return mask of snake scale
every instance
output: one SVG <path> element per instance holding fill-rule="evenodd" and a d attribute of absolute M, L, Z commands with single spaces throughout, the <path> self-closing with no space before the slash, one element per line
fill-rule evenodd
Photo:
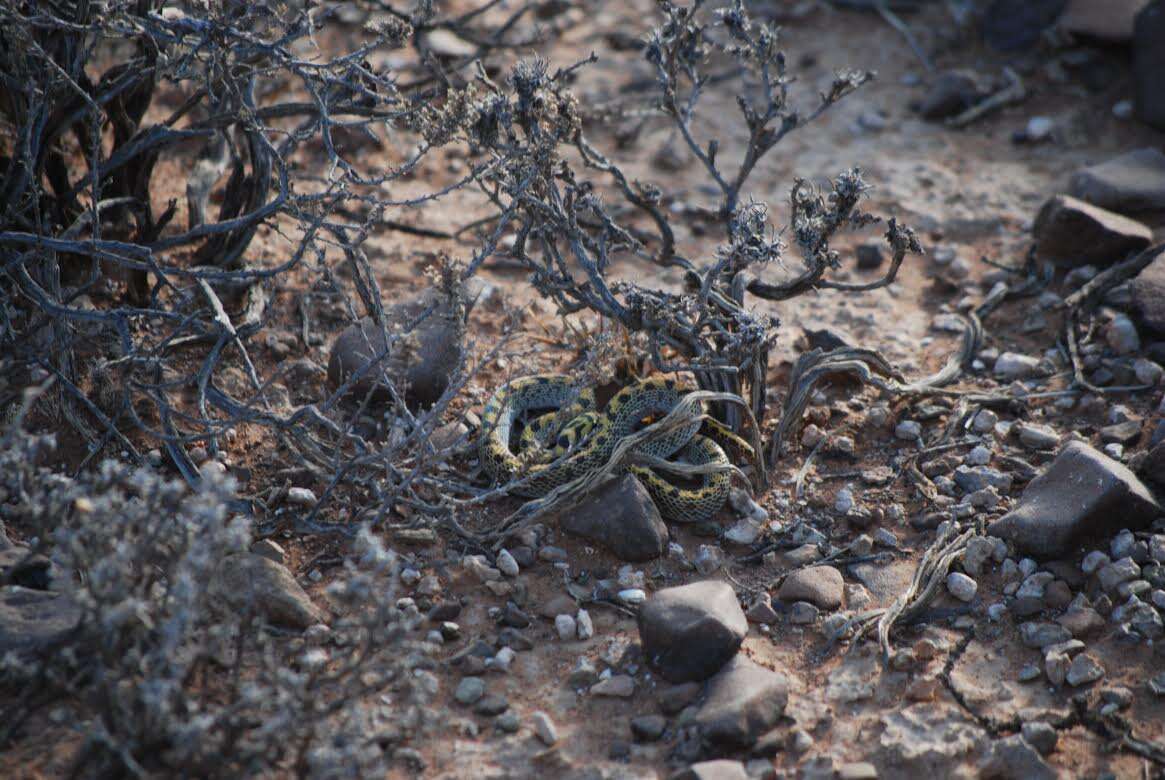
<path fill-rule="evenodd" d="M 671 378 L 649 378 L 623 388 L 598 412 L 593 390 L 581 389 L 567 376 L 552 374 L 518 378 L 497 389 L 484 408 L 478 445 L 480 462 L 500 485 L 519 479 L 523 481 L 511 491 L 534 499 L 606 465 L 619 440 L 641 428 L 645 420 L 667 414 L 690 389 Z M 631 466 L 629 470 L 639 478 L 664 517 L 677 522 L 700 522 L 708 519 L 724 505 L 732 479 L 726 469 L 696 476 L 691 487 L 678 485 L 645 466 Z M 691 465 L 731 464 L 720 444 L 701 431 L 746 448 L 747 444 L 718 423 L 706 419 L 641 445 L 638 451 L 663 459 L 678 459 Z"/>

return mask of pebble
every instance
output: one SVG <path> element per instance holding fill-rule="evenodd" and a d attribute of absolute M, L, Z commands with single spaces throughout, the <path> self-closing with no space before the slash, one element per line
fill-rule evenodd
<path fill-rule="evenodd" d="M 1040 360 L 1035 357 L 1016 353 L 1006 352 L 999 355 L 994 364 L 994 372 L 997 377 L 1009 381 L 1027 379 L 1040 374 Z"/>
<path fill-rule="evenodd" d="M 1101 679 L 1105 673 L 1103 666 L 1088 654 L 1077 655 L 1068 670 L 1066 680 L 1071 687 L 1078 687 Z"/>
<path fill-rule="evenodd" d="M 1042 673 L 1039 667 L 1034 664 L 1027 664 L 1020 668 L 1016 678 L 1021 682 L 1029 682 L 1040 677 Z"/>
<path fill-rule="evenodd" d="M 990 463 L 992 456 L 992 451 L 987 447 L 982 445 L 978 445 L 967 454 L 963 462 L 970 466 L 984 466 Z"/>
<path fill-rule="evenodd" d="M 1109 564 L 1111 561 L 1110 557 L 1102 551 L 1095 550 L 1088 553 L 1081 562 L 1081 570 L 1085 575 L 1089 575 Z"/>
<path fill-rule="evenodd" d="M 513 556 L 508 550 L 504 549 L 498 555 L 496 561 L 496 568 L 502 572 L 507 577 L 513 578 L 518 576 L 520 569 L 518 563 Z"/>
<path fill-rule="evenodd" d="M 480 677 L 463 677 L 457 686 L 454 693 L 454 697 L 456 701 L 464 705 L 471 705 L 479 701 L 485 694 L 485 683 Z"/>
<path fill-rule="evenodd" d="M 506 733 L 516 733 L 520 728 L 520 720 L 516 712 L 508 711 L 498 717 L 495 723 L 496 728 L 500 731 Z"/>
<path fill-rule="evenodd" d="M 658 740 L 663 734 L 667 726 L 667 720 L 665 716 L 654 714 L 648 714 L 632 718 L 630 722 L 630 729 L 635 739 L 640 742 L 653 742 Z"/>
<path fill-rule="evenodd" d="M 694 558 L 693 563 L 700 574 L 706 576 L 713 573 L 721 568 L 723 564 L 723 552 L 719 546 L 713 545 L 700 545 Z"/>
<path fill-rule="evenodd" d="M 1050 449 L 1056 447 L 1060 441 L 1060 436 L 1051 426 L 1029 423 L 1021 423 L 1014 426 L 1020 441 L 1025 447 L 1032 449 Z"/>
<path fill-rule="evenodd" d="M 820 612 L 817 606 L 808 602 L 802 601 L 798 601 L 791 606 L 790 613 L 790 622 L 798 625 L 814 623 L 817 619 Z"/>
<path fill-rule="evenodd" d="M 835 497 L 834 506 L 835 511 L 841 514 L 848 514 L 854 507 L 855 502 L 852 490 L 848 487 L 843 487 L 837 493 Z"/>
<path fill-rule="evenodd" d="M 299 506 L 314 506 L 317 502 L 317 497 L 311 489 L 300 487 L 292 487 L 288 489 L 286 497 L 287 502 Z"/>
<path fill-rule="evenodd" d="M 980 409 L 972 419 L 971 426 L 973 431 L 980 434 L 986 434 L 992 432 L 999 421 L 998 415 L 993 411 L 989 409 Z"/>
<path fill-rule="evenodd" d="M 895 436 L 899 439 L 911 441 L 916 441 L 921 437 L 922 427 L 919 422 L 911 420 L 904 420 L 895 427 Z"/>
<path fill-rule="evenodd" d="M 587 640 L 594 636 L 595 631 L 592 619 L 587 610 L 583 609 L 579 609 L 575 619 L 577 627 L 577 635 L 579 640 Z"/>
<path fill-rule="evenodd" d="M 577 632 L 577 622 L 573 616 L 566 614 L 560 614 L 555 617 L 555 627 L 560 639 L 564 641 L 568 641 L 576 638 Z"/>
<path fill-rule="evenodd" d="M 1141 347 L 1141 341 L 1135 325 L 1127 315 L 1117 313 L 1109 324 L 1105 334 L 1106 341 L 1117 355 L 1127 355 L 1139 351 Z"/>
<path fill-rule="evenodd" d="M 499 715 L 504 712 L 510 707 L 508 701 L 504 696 L 498 695 L 489 695 L 480 699 L 474 709 L 475 712 L 481 715 L 491 717 Z"/>
<path fill-rule="evenodd" d="M 635 690 L 635 683 L 633 678 L 627 675 L 614 675 L 598 682 L 590 687 L 590 694 L 597 696 L 603 696 L 623 698 L 627 698 L 633 695 Z"/>
<path fill-rule="evenodd" d="M 964 602 L 969 602 L 973 600 L 976 594 L 978 584 L 974 579 L 965 574 L 958 572 L 953 572 L 948 575 L 946 581 L 947 589 L 954 597 Z"/>
<path fill-rule="evenodd" d="M 622 590 L 617 593 L 617 599 L 621 602 L 630 606 L 635 606 L 643 603 L 647 597 L 646 592 L 640 588 L 631 588 Z"/>
<path fill-rule="evenodd" d="M 1027 123 L 1025 130 L 1026 139 L 1031 142 L 1039 142 L 1050 138 L 1055 128 L 1055 121 L 1048 117 L 1041 116 L 1031 117 Z"/>
<path fill-rule="evenodd" d="M 535 736 L 545 745 L 549 747 L 554 745 L 558 740 L 558 734 L 557 729 L 553 721 L 548 714 L 543 711 L 536 711 L 531 715 L 531 720 Z"/>

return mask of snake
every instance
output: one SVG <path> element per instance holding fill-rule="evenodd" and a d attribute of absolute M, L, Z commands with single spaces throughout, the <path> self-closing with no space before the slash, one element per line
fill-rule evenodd
<path fill-rule="evenodd" d="M 597 409 L 595 393 L 563 374 L 546 374 L 516 378 L 497 388 L 483 409 L 478 446 L 479 461 L 497 484 L 517 483 L 508 492 L 531 498 L 542 497 L 559 487 L 605 466 L 620 440 L 643 427 L 645 421 L 668 413 L 692 388 L 672 378 L 654 377 L 640 380 L 619 390 L 601 411 Z M 675 484 L 647 466 L 633 465 L 627 468 L 643 484 L 664 518 L 681 523 L 703 522 L 711 518 L 724 504 L 730 488 L 730 469 L 722 469 L 695 476 L 693 486 Z M 712 436 L 751 451 L 751 447 L 730 430 L 709 417 L 638 446 L 637 452 L 663 459 L 678 459 L 690 465 L 731 465 L 727 454 Z"/>

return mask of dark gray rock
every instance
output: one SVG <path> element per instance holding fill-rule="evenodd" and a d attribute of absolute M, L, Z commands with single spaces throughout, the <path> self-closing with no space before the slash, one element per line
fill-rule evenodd
<path fill-rule="evenodd" d="M 12 585 L 0 588 L 0 655 L 13 651 L 31 650 L 51 644 L 65 637 L 77 624 L 81 616 L 81 609 L 70 597 L 60 594 Z"/>
<path fill-rule="evenodd" d="M 50 560 L 43 556 L 30 554 L 30 550 L 22 545 L 14 545 L 6 548 L 0 543 L 0 585 L 15 585 L 37 590 L 50 590 L 57 573 Z"/>
<path fill-rule="evenodd" d="M 1033 747 L 1020 735 L 1013 736 L 997 740 L 991 744 L 990 751 L 980 765 L 980 777 L 984 780 L 1055 780 L 1058 776 L 1057 772 L 1045 762 L 1037 750 Z"/>
<path fill-rule="evenodd" d="M 749 775 L 740 761 L 721 759 L 696 763 L 671 775 L 670 780 L 750 780 Z"/>
<path fill-rule="evenodd" d="M 990 82 L 971 70 L 951 70 L 940 74 L 931 84 L 919 107 L 919 112 L 923 118 L 933 120 L 941 119 L 957 115 L 991 94 L 992 90 Z"/>
<path fill-rule="evenodd" d="M 1161 334 L 1165 334 L 1165 249 L 1162 249 L 1152 261 L 1131 281 L 1131 309 L 1142 325 Z"/>
<path fill-rule="evenodd" d="M 704 680 L 716 673 L 735 655 L 749 628 L 732 587 L 721 581 L 708 580 L 657 591 L 641 608 L 638 617 L 638 627 L 644 655 L 664 678 L 672 682 L 684 682 Z"/>
<path fill-rule="evenodd" d="M 844 580 L 840 572 L 836 568 L 829 566 L 814 566 L 792 572 L 786 577 L 778 591 L 778 598 L 785 602 L 805 601 L 825 609 L 835 609 L 841 606 L 843 596 Z"/>
<path fill-rule="evenodd" d="M 1139 475 L 1159 488 L 1165 489 L 1165 441 L 1160 441 L 1151 448 L 1138 469 Z"/>
<path fill-rule="evenodd" d="M 565 512 L 560 519 L 560 526 L 565 531 L 593 542 L 605 548 L 622 560 L 636 562 L 652 560 L 667 553 L 669 533 L 657 507 L 646 490 L 633 474 L 627 474 L 609 483 L 576 507 Z"/>
<path fill-rule="evenodd" d="M 866 243 L 858 246 L 856 250 L 857 268 L 860 270 L 873 270 L 879 268 L 885 260 L 880 245 L 873 243 Z"/>
<path fill-rule="evenodd" d="M 981 33 L 986 43 L 994 49 L 1004 52 L 1016 52 L 1032 49 L 1039 41 L 1044 31 L 1055 22 L 1067 4 L 1067 0 L 994 0 L 984 13 L 981 29 Z"/>
<path fill-rule="evenodd" d="M 1100 207 L 1124 214 L 1146 211 L 1165 210 L 1165 154 L 1154 148 L 1144 148 L 1131 151 L 1100 164 L 1085 168 L 1072 175 L 1069 188 L 1071 195 Z"/>
<path fill-rule="evenodd" d="M 1070 196 L 1060 195 L 1048 200 L 1037 215 L 1033 229 L 1038 252 L 1041 257 L 1071 268 L 1089 264 L 1106 267 L 1122 260 L 1131 253 L 1147 248 L 1152 241 L 1152 231 L 1144 224 Z"/>
<path fill-rule="evenodd" d="M 349 396 L 361 400 L 371 388 L 374 402 L 389 403 L 390 396 L 380 377 L 385 373 L 410 406 L 428 406 L 437 401 L 448 385 L 449 378 L 459 363 L 463 349 L 463 323 L 447 302 L 434 291 L 427 291 L 415 298 L 397 304 L 384 310 L 389 337 L 399 337 L 390 351 L 384 329 L 367 317 L 343 330 L 333 344 L 328 365 L 328 383 L 333 391 L 360 374 L 350 387 Z M 379 357 L 381 362 L 371 366 Z"/>
<path fill-rule="evenodd" d="M 753 745 L 760 736 L 772 728 L 783 713 L 788 701 L 788 681 L 784 675 L 769 670 L 756 664 L 743 655 L 737 655 L 708 682 L 706 695 L 694 717 L 694 723 L 699 727 L 702 738 L 706 743 L 725 750 L 745 749 Z"/>
<path fill-rule="evenodd" d="M 1125 466 L 1083 443 L 1071 442 L 1061 450 L 1047 470 L 1028 485 L 1015 508 L 990 526 L 987 533 L 1012 542 L 1024 552 L 1038 558 L 1056 558 L 1069 551 L 1076 542 L 1094 535 L 1110 535 L 1123 528 L 1138 530 L 1148 526 L 1162 510 L 1145 485 Z"/>
<path fill-rule="evenodd" d="M 1133 43 L 1134 100 L 1136 115 L 1140 120 L 1158 129 L 1165 130 L 1165 89 L 1162 89 L 1161 74 L 1165 72 L 1165 0 L 1154 0 L 1139 13 L 1135 21 Z"/>

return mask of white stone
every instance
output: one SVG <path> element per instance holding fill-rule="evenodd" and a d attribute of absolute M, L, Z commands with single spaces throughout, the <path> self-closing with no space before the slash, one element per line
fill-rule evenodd
<path fill-rule="evenodd" d="M 519 565 L 508 550 L 504 549 L 498 555 L 496 561 L 497 569 L 507 576 L 512 578 L 518 576 L 520 569 Z"/>
<path fill-rule="evenodd" d="M 969 602 L 973 600 L 976 594 L 978 585 L 976 581 L 967 575 L 960 572 L 951 572 L 947 577 L 946 583 L 948 591 L 956 598 L 964 602 Z"/>
<path fill-rule="evenodd" d="M 576 638 L 577 626 L 574 617 L 568 614 L 560 614 L 555 617 L 555 627 L 560 639 L 564 641 L 572 640 Z"/>
<path fill-rule="evenodd" d="M 591 618 L 588 611 L 584 609 L 579 609 L 575 619 L 577 627 L 577 635 L 579 640 L 587 640 L 594 636 L 595 629 Z"/>

